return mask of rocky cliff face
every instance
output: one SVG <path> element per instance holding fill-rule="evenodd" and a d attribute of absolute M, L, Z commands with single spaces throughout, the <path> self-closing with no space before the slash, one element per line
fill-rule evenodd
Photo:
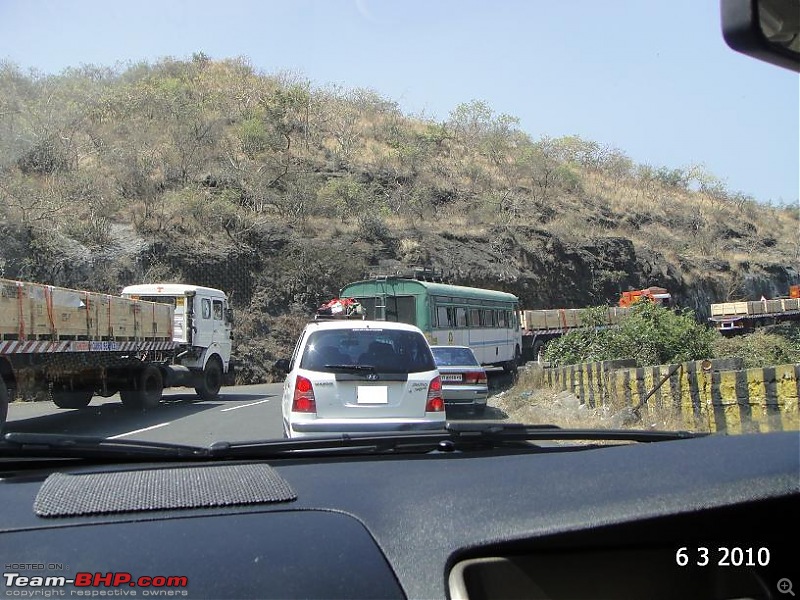
<path fill-rule="evenodd" d="M 526 227 L 496 229 L 484 235 L 450 233 L 422 236 L 415 253 L 397 256 L 385 266 L 389 269 L 415 265 L 429 267 L 441 272 L 446 280 L 456 284 L 499 289 L 516 294 L 525 308 L 576 308 L 616 303 L 622 291 L 657 285 L 669 289 L 678 306 L 690 308 L 701 318 L 708 317 L 710 303 L 739 299 L 773 298 L 786 294 L 790 284 L 800 281 L 800 273 L 796 265 L 779 263 L 734 265 L 729 262 L 688 264 L 675 264 L 653 249 L 637 246 L 629 239 L 618 237 L 597 238 L 578 245 L 565 243 L 544 230 Z"/>
<path fill-rule="evenodd" d="M 287 225 L 272 224 L 268 230 L 254 232 L 245 239 L 201 238 L 143 239 L 129 228 L 117 232 L 114 244 L 102 249 L 88 249 L 74 242 L 41 244 L 26 232 L 5 228 L 0 246 L 2 277 L 115 293 L 124 285 L 146 281 L 181 281 L 221 288 L 230 294 L 237 314 L 236 343 L 240 349 L 243 383 L 273 379 L 269 367 L 277 358 L 288 356 L 300 329 L 313 309 L 336 294 L 344 284 L 365 277 L 373 269 L 391 272 L 410 267 L 427 267 L 439 272 L 450 283 L 501 290 L 516 294 L 525 308 L 577 308 L 617 303 L 620 291 L 658 285 L 670 290 L 677 305 L 693 309 L 700 320 L 708 317 L 711 302 L 786 295 L 789 284 L 800 282 L 799 266 L 790 262 L 723 261 L 671 262 L 663 254 L 622 237 L 604 237 L 571 244 L 546 231 L 532 227 L 494 227 L 478 233 L 380 230 L 371 233 L 331 230 L 299 233 Z"/>
<path fill-rule="evenodd" d="M 84 248 L 73 241 L 50 245 L 45 253 L 29 239 L 27 232 L 5 229 L 0 254 L 4 277 L 34 280 L 71 287 L 86 287 L 112 292 L 117 287 L 147 279 L 169 279 L 222 288 L 233 294 L 235 304 L 245 307 L 266 288 L 276 300 L 263 308 L 272 314 L 281 312 L 282 304 L 307 303 L 309 309 L 343 285 L 375 269 L 391 272 L 410 267 L 428 267 L 440 273 L 450 283 L 503 290 L 516 294 L 525 308 L 576 308 L 616 303 L 621 291 L 657 285 L 669 289 L 678 305 L 691 308 L 703 318 L 712 302 L 785 296 L 790 284 L 800 282 L 800 266 L 789 261 L 767 264 L 726 261 L 674 264 L 656 250 L 635 245 L 631 240 L 620 237 L 597 238 L 578 244 L 566 243 L 547 231 L 530 227 L 497 227 L 478 234 L 451 232 L 384 232 L 382 238 L 368 240 L 352 232 L 319 238 L 298 235 L 289 228 L 277 225 L 267 233 L 255 235 L 238 246 L 221 243 L 200 243 L 196 240 L 144 240 L 128 230 L 119 232 L 117 244 L 101 250 Z"/>

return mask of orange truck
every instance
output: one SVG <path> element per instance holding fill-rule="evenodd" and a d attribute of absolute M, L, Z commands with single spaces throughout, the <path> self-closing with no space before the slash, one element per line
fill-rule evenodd
<path fill-rule="evenodd" d="M 671 294 L 664 288 L 653 286 L 639 290 L 622 292 L 619 301 L 619 307 L 629 307 L 638 302 L 644 300 L 650 301 L 662 305 L 669 305 L 671 300 Z"/>

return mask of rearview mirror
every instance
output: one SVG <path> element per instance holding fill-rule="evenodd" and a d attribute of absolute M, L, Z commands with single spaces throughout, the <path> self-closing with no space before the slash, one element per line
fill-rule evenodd
<path fill-rule="evenodd" d="M 732 49 L 757 59 L 798 72 L 800 72 L 800 7 L 797 0 L 720 0 L 722 33 L 726 43 Z"/>

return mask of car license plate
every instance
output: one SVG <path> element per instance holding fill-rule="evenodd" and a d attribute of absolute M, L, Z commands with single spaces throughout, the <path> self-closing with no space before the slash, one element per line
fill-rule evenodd
<path fill-rule="evenodd" d="M 385 386 L 357 386 L 357 404 L 388 404 L 388 388 Z"/>
<path fill-rule="evenodd" d="M 462 374 L 441 374 L 441 382 L 462 382 Z"/>

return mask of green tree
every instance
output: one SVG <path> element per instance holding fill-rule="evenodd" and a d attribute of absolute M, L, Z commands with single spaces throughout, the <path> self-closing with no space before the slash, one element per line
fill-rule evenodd
<path fill-rule="evenodd" d="M 579 362 L 622 359 L 635 359 L 639 366 L 663 364 L 703 359 L 713 356 L 713 342 L 717 333 L 698 323 L 690 310 L 676 312 L 649 302 L 640 302 L 633 306 L 617 327 L 602 329 L 597 326 L 604 322 L 599 311 L 587 311 L 585 321 L 586 325 L 581 329 L 567 334 L 550 343 L 545 352 L 546 359 L 561 364 L 573 364 Z"/>
<path fill-rule="evenodd" d="M 770 366 L 782 364 L 800 363 L 800 326 L 791 324 L 773 327 L 768 330 L 759 330 L 753 333 L 730 337 L 718 336 L 714 341 L 713 349 L 715 358 L 739 358 L 743 360 L 745 367 L 750 368 Z"/>
<path fill-rule="evenodd" d="M 348 176 L 343 178 L 329 179 L 319 190 L 317 196 L 321 204 L 328 207 L 344 222 L 368 212 L 380 211 L 380 207 L 376 206 L 376 200 L 371 187 Z"/>

